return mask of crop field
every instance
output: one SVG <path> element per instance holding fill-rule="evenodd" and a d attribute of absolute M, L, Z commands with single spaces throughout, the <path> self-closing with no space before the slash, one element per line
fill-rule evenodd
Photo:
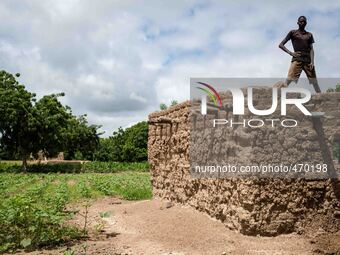
<path fill-rule="evenodd" d="M 116 173 L 83 173 L 79 174 L 39 173 L 29 173 L 25 174 L 9 173 L 0 173 L 0 252 L 13 251 L 19 248 L 24 248 L 30 250 L 48 245 L 53 245 L 75 239 L 81 238 L 83 235 L 82 231 L 66 223 L 74 217 L 76 213 L 65 210 L 68 203 L 81 201 L 87 199 L 95 199 L 104 196 L 117 196 L 127 200 L 138 200 L 151 198 L 151 189 L 150 176 L 148 172 L 125 171 Z"/>

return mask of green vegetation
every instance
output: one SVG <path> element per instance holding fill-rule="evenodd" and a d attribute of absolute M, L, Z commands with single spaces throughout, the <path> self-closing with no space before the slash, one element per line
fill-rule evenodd
<path fill-rule="evenodd" d="M 26 90 L 24 85 L 21 84 L 15 79 L 21 75 L 16 73 L 16 77 L 5 71 L 0 71 L 0 141 L 1 155 L 13 158 L 18 158 L 22 160 L 23 171 L 26 171 L 27 165 L 27 160 L 30 155 L 36 155 L 40 150 L 50 156 L 55 156 L 58 152 L 67 150 L 68 154 L 73 155 L 78 151 L 85 156 L 90 156 L 92 151 L 96 148 L 99 140 L 99 134 L 96 133 L 99 126 L 93 125 L 89 126 L 84 115 L 79 117 L 73 115 L 70 107 L 64 106 L 59 102 L 58 98 L 65 95 L 62 93 L 43 96 L 40 100 L 36 100 L 36 95 Z"/>
<path fill-rule="evenodd" d="M 159 106 L 160 110 L 165 110 L 169 107 L 164 103 L 161 103 Z M 178 104 L 178 101 L 176 100 L 172 100 L 170 104 L 170 106 L 173 106 Z"/>
<path fill-rule="evenodd" d="M 177 105 L 178 103 L 178 101 L 176 100 L 172 100 L 171 102 L 171 106 Z"/>
<path fill-rule="evenodd" d="M 133 162 L 129 163 L 125 162 L 87 162 L 82 165 L 82 171 L 84 172 L 105 173 L 112 173 L 126 171 L 149 172 L 149 163 L 147 162 Z"/>
<path fill-rule="evenodd" d="M 151 186 L 147 160 L 148 123 L 144 121 L 125 129 L 120 128 L 108 138 L 99 138 L 98 125 L 90 125 L 87 120 L 86 115 L 74 116 L 70 107 L 63 105 L 59 100 L 65 93 L 46 95 L 38 100 L 35 94 L 30 92 L 21 84 L 17 80 L 20 74 L 13 75 L 4 71 L 0 71 L 0 252 L 12 252 L 20 248 L 31 250 L 44 246 L 51 246 L 86 236 L 87 232 L 86 226 L 82 229 L 78 229 L 68 221 L 78 213 L 67 210 L 67 206 L 71 202 L 86 200 L 86 212 L 90 200 L 103 196 L 117 196 L 130 200 L 135 200 L 151 198 Z M 54 157 L 60 152 L 64 152 L 65 159 L 94 160 L 82 162 L 78 161 L 51 161 L 47 163 L 31 160 L 39 156 Z M 105 212 L 100 217 L 108 217 L 109 213 Z M 86 220 L 86 214 L 78 214 Z"/>
<path fill-rule="evenodd" d="M 338 84 L 334 87 L 336 88 L 331 88 L 327 89 L 327 92 L 340 92 L 340 84 Z"/>
<path fill-rule="evenodd" d="M 159 107 L 160 107 L 160 110 L 165 110 L 169 107 L 164 103 L 161 103 Z"/>
<path fill-rule="evenodd" d="M 81 174 L 31 174 L 33 173 L 22 174 L 0 173 L 0 252 L 12 251 L 18 248 L 23 248 L 30 250 L 43 246 L 49 245 L 53 245 L 83 236 L 84 231 L 67 224 L 67 220 L 71 219 L 76 213 L 65 209 L 69 202 L 74 202 L 86 199 L 97 198 L 101 196 L 119 196 L 125 199 L 131 200 L 146 199 L 151 198 L 151 190 L 150 177 L 148 173 L 136 172 L 122 172 L 124 173 L 108 174 L 89 173 Z"/>
<path fill-rule="evenodd" d="M 57 162 L 41 163 L 41 164 L 34 162 L 35 163 L 28 162 L 27 172 L 36 173 L 100 173 L 115 173 L 120 172 L 127 171 L 148 172 L 149 168 L 148 162 L 133 162 L 129 163 L 125 162 L 82 162 L 69 162 L 65 161 L 63 162 Z M 21 169 L 20 161 L 0 161 L 0 173 L 20 173 Z"/>
<path fill-rule="evenodd" d="M 144 121 L 125 129 L 120 128 L 116 131 L 108 138 L 99 138 L 98 129 L 101 127 L 97 125 L 89 125 L 85 115 L 77 116 L 73 115 L 70 107 L 62 105 L 59 99 L 65 93 L 46 95 L 37 101 L 35 94 L 26 90 L 25 86 L 21 84 L 16 80 L 20 75 L 15 76 L 5 71 L 0 71 L 0 159 L 12 159 L 22 160 L 22 171 L 28 170 L 27 160 L 31 157 L 36 158 L 39 152 L 49 157 L 54 157 L 60 152 L 64 152 L 65 159 L 91 160 L 99 161 L 130 162 L 139 162 L 147 160 L 148 123 Z M 172 104 L 178 103 L 173 100 Z"/>
<path fill-rule="evenodd" d="M 99 135 L 102 133 L 98 133 L 97 129 L 101 126 L 95 125 L 89 125 L 86 118 L 86 114 L 78 117 L 73 116 L 73 117 L 69 119 L 66 132 L 64 132 L 65 138 L 64 140 L 65 142 L 63 149 L 65 155 L 65 159 L 75 159 L 80 160 L 82 159 L 93 160 L 93 155 L 97 149 L 99 145 Z"/>
<path fill-rule="evenodd" d="M 94 160 L 98 161 L 123 162 L 139 162 L 147 160 L 147 150 L 148 130 L 148 126 L 147 122 L 143 121 L 136 124 L 124 130 L 120 127 L 117 131 L 113 132 L 113 136 L 108 138 L 104 138 L 100 139 L 99 145 L 94 155 Z"/>

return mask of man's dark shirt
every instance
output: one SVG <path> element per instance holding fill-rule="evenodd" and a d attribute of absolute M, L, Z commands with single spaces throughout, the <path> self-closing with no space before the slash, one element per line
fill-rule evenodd
<path fill-rule="evenodd" d="M 299 61 L 307 63 L 311 62 L 310 50 L 311 52 L 311 44 L 314 43 L 314 39 L 312 33 L 305 31 L 301 31 L 298 29 L 296 30 L 291 30 L 287 35 L 285 39 L 287 41 L 291 40 L 293 45 L 294 51 L 297 52 L 297 51 L 301 52 L 301 57 L 293 57 L 291 62 L 295 61 Z"/>

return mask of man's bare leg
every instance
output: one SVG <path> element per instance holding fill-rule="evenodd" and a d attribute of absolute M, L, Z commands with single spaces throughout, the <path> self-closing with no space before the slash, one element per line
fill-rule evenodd
<path fill-rule="evenodd" d="M 276 88 L 285 88 L 289 86 L 289 84 L 293 81 L 287 78 L 284 82 L 281 81 L 276 83 L 274 86 Z"/>
<path fill-rule="evenodd" d="M 316 93 L 321 93 L 321 90 L 319 86 L 318 81 L 315 74 L 315 69 L 313 69 L 311 73 L 306 72 L 307 77 L 308 76 L 312 76 L 307 78 L 309 79 L 309 82 L 311 84 L 312 84 Z"/>
<path fill-rule="evenodd" d="M 313 82 L 312 84 L 316 92 L 317 93 L 321 93 L 321 90 L 319 86 L 317 81 Z"/>

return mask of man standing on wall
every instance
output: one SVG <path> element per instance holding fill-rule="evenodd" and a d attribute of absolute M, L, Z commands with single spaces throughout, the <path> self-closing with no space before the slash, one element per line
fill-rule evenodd
<path fill-rule="evenodd" d="M 306 31 L 305 28 L 307 24 L 307 20 L 305 16 L 300 16 L 297 23 L 300 29 L 295 30 L 291 30 L 280 44 L 279 47 L 280 48 L 287 53 L 292 56 L 291 65 L 288 72 L 288 75 L 285 86 L 288 86 L 292 81 L 297 82 L 301 74 L 302 70 L 304 71 L 309 80 L 310 84 L 312 84 L 316 92 L 319 93 L 321 92 L 316 76 L 315 68 L 314 63 L 314 51 L 313 47 L 314 39 L 312 33 Z M 285 47 L 285 44 L 291 39 L 294 50 L 294 52 L 292 52 Z"/>

